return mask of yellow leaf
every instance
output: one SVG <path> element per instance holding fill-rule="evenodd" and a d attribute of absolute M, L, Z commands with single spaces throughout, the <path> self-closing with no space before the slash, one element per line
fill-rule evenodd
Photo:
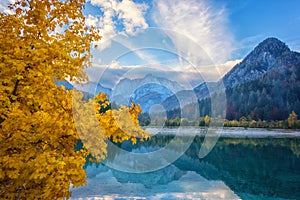
<path fill-rule="evenodd" d="M 22 10 L 19 8 L 16 9 L 16 14 L 19 15 L 21 14 Z"/>

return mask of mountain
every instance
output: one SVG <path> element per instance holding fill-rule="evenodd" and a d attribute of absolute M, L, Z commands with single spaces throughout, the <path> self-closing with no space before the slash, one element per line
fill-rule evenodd
<path fill-rule="evenodd" d="M 56 85 L 60 86 L 64 86 L 67 90 L 71 90 L 75 87 L 73 85 L 66 81 L 60 80 L 61 81 L 57 81 L 56 78 L 54 81 Z"/>
<path fill-rule="evenodd" d="M 143 112 L 149 112 L 152 106 L 158 104 L 160 105 L 164 100 L 178 92 L 183 90 L 183 87 L 176 82 L 161 77 L 157 77 L 151 74 L 147 74 L 144 78 L 131 79 L 125 78 L 120 81 L 114 88 L 107 88 L 101 85 L 100 83 L 90 82 L 88 84 L 78 85 L 77 84 L 73 85 L 66 81 L 56 81 L 56 84 L 60 86 L 62 85 L 69 89 L 75 88 L 84 92 L 86 99 L 93 97 L 95 93 L 96 94 L 100 92 L 108 94 L 110 100 L 118 105 L 129 105 L 131 99 L 136 103 L 141 105 Z"/>
<path fill-rule="evenodd" d="M 142 78 L 131 79 L 125 78 L 120 81 L 113 89 L 103 87 L 101 84 L 93 83 L 84 86 L 81 90 L 91 93 L 103 92 L 109 94 L 110 100 L 118 105 L 123 104 L 128 105 L 131 99 L 141 105 L 143 112 L 150 112 L 153 105 L 160 104 L 167 112 L 168 118 L 180 117 L 180 112 L 179 108 L 187 107 L 193 104 L 197 103 L 199 107 L 200 116 L 209 115 L 211 107 L 211 99 L 216 96 L 223 81 L 225 87 L 227 104 L 226 118 L 231 120 L 234 119 L 238 120 L 243 116 L 249 119 L 262 120 L 279 120 L 286 119 L 293 110 L 299 117 L 300 113 L 300 53 L 291 51 L 287 45 L 278 39 L 274 38 L 267 38 L 256 46 L 240 63 L 236 65 L 218 82 L 202 83 L 192 90 L 185 90 L 176 82 L 149 74 Z M 68 83 L 58 83 L 69 87 Z"/>
<path fill-rule="evenodd" d="M 153 76 L 151 73 L 142 78 L 132 79 L 125 78 L 120 81 L 113 90 L 112 95 L 112 101 L 119 105 L 122 104 L 128 105 L 131 99 L 136 103 L 140 104 L 143 112 L 148 112 L 152 106 L 156 104 L 160 104 L 166 99 L 179 91 L 183 90 L 183 87 L 178 84 L 177 82 L 169 80 L 165 78 Z"/>
<path fill-rule="evenodd" d="M 256 46 L 240 63 L 236 65 L 220 80 L 214 83 L 203 83 L 191 90 L 187 91 L 181 91 L 165 100 L 163 104 L 167 109 L 169 118 L 180 117 L 180 108 L 190 105 L 190 96 L 197 94 L 200 116 L 210 115 L 211 105 L 211 99 L 216 98 L 223 82 L 225 88 L 227 104 L 226 111 L 226 118 L 230 120 L 234 119 L 239 120 L 243 116 L 249 119 L 260 120 L 281 120 L 286 119 L 293 110 L 299 117 L 300 113 L 300 53 L 291 51 L 287 45 L 281 41 L 275 38 L 268 38 Z M 185 105 L 178 105 L 178 97 L 185 99 Z"/>
<path fill-rule="evenodd" d="M 100 92 L 104 93 L 110 96 L 111 96 L 112 92 L 112 89 L 108 88 L 107 88 L 103 86 L 99 83 L 94 82 L 90 82 L 87 84 L 82 85 L 84 86 L 77 85 L 75 86 L 77 89 L 82 91 L 86 93 L 91 95 L 92 97 L 94 94 L 98 94 Z"/>
<path fill-rule="evenodd" d="M 295 111 L 298 116 L 300 115 L 300 53 L 292 51 L 282 42 L 275 38 L 268 38 L 262 42 L 240 63 L 235 66 L 231 71 L 226 74 L 222 80 L 226 88 L 227 108 L 227 119 L 235 119 L 239 120 L 242 116 L 248 117 L 248 119 L 275 120 L 281 120 L 286 119 L 291 112 Z"/>
<path fill-rule="evenodd" d="M 225 75 L 222 80 L 226 88 L 231 88 L 237 85 L 245 83 L 259 78 L 270 71 L 278 70 L 279 72 L 294 65 L 297 60 L 297 53 L 290 50 L 284 43 L 279 40 L 275 38 L 268 38 L 262 42 L 248 55 L 246 57 L 243 61 L 232 68 L 232 70 Z"/>
<path fill-rule="evenodd" d="M 73 86 L 70 82 L 61 80 L 62 81 L 57 81 L 55 78 L 54 82 L 55 80 L 56 85 L 60 86 L 64 86 L 67 90 L 71 90 L 75 87 L 77 89 L 81 91 L 85 94 L 87 98 L 90 98 L 95 95 L 93 94 L 97 94 L 100 92 L 107 94 L 110 96 L 112 92 L 113 91 L 109 88 L 104 87 L 99 83 L 91 82 L 87 84 L 80 85 L 74 84 Z"/>
<path fill-rule="evenodd" d="M 189 104 L 197 102 L 199 100 L 203 99 L 208 98 L 213 91 L 209 91 L 215 88 L 217 84 L 216 82 L 203 82 L 197 86 L 192 90 L 182 90 L 171 96 L 166 99 L 162 103 L 163 107 L 167 110 L 170 110 L 185 106 Z"/>

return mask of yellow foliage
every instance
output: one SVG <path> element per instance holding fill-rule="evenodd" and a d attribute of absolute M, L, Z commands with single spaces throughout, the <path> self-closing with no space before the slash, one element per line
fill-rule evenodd
<path fill-rule="evenodd" d="M 139 127 L 138 116 L 138 115 L 141 111 L 140 106 L 135 104 L 132 101 L 132 106 L 130 107 L 123 106 L 118 110 L 109 110 L 104 113 L 100 113 L 96 115 L 100 123 L 100 128 L 101 126 L 102 130 L 107 138 L 111 138 L 113 142 L 121 142 L 125 140 L 131 140 L 134 145 L 136 142 L 136 137 L 148 137 L 147 133 L 142 129 Z"/>
<path fill-rule="evenodd" d="M 211 120 L 209 116 L 207 115 L 204 117 L 205 125 L 208 126 Z"/>
<path fill-rule="evenodd" d="M 291 128 L 295 128 L 297 125 L 297 115 L 293 110 L 291 114 L 290 112 L 288 119 L 287 118 L 288 123 L 288 127 Z"/>
<path fill-rule="evenodd" d="M 86 157 L 91 153 L 98 161 L 105 158 L 106 152 L 106 146 L 105 139 L 110 138 L 117 143 L 129 138 L 134 144 L 137 137 L 147 137 L 147 133 L 139 127 L 137 117 L 141 111 L 138 105 L 133 103 L 131 107 L 122 107 L 118 110 L 109 110 L 104 113 L 100 113 L 100 108 L 106 108 L 109 104 L 104 94 L 100 94 L 93 100 L 86 102 L 82 101 L 82 95 L 79 91 L 68 90 L 55 84 L 54 79 L 64 80 L 68 77 L 73 81 L 81 82 L 87 80 L 84 68 L 90 66 L 90 45 L 92 41 L 100 39 L 99 33 L 94 29 L 85 27 L 82 11 L 84 0 L 68 0 L 64 1 L 52 0 L 20 0 L 10 7 L 14 14 L 8 14 L 0 13 L 0 76 L 1 80 L 0 91 L 0 199 L 54 199 L 66 197 L 70 197 L 69 187 L 71 184 L 76 187 L 85 184 L 86 175 L 83 169 Z M 78 141 L 82 139 L 84 146 L 80 151 L 74 148 Z M 88 123 L 73 123 L 78 118 Z M 57 33 L 57 28 L 63 31 Z"/>

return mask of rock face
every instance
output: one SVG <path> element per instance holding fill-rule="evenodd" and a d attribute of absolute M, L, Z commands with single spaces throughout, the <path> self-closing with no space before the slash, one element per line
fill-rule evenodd
<path fill-rule="evenodd" d="M 240 63 L 233 67 L 231 71 L 226 74 L 222 80 L 226 88 L 231 88 L 237 85 L 239 85 L 259 78 L 266 73 L 271 70 L 277 70 L 282 71 L 282 69 L 286 67 L 290 67 L 295 59 L 297 53 L 291 51 L 284 43 L 279 40 L 275 38 L 268 38 L 262 42 Z"/>
<path fill-rule="evenodd" d="M 160 104 L 166 99 L 179 91 L 183 89 L 178 83 L 164 78 L 158 77 L 148 74 L 144 78 L 134 79 L 129 79 L 125 78 L 120 81 L 113 90 L 112 97 L 112 101 L 119 105 L 122 104 L 128 105 L 131 99 L 132 100 L 137 103 L 141 105 L 143 112 L 148 112 L 151 107 L 156 104 Z"/>

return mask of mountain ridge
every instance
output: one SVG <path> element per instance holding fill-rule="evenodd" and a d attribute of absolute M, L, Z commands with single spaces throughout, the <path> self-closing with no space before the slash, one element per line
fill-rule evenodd
<path fill-rule="evenodd" d="M 243 116 L 249 119 L 260 120 L 280 120 L 287 119 L 288 115 L 293 111 L 299 115 L 300 113 L 300 52 L 291 51 L 286 44 L 275 38 L 268 38 L 256 46 L 253 51 L 248 54 L 242 62 L 238 64 L 222 78 L 226 90 L 227 108 L 226 112 L 227 114 L 226 118 L 230 120 L 234 119 L 238 120 Z"/>
<path fill-rule="evenodd" d="M 282 70 L 283 67 L 290 67 L 289 57 L 294 57 L 297 53 L 290 50 L 287 45 L 278 39 L 273 37 L 271 37 L 266 39 L 257 45 L 241 62 L 236 65 L 227 73 L 225 75 L 222 79 L 223 83 L 226 88 L 241 84 L 256 79 L 271 70 Z"/>
<path fill-rule="evenodd" d="M 191 90 L 184 90 L 175 82 L 162 77 L 157 77 L 149 73 L 145 77 L 136 79 L 122 79 L 111 92 L 112 101 L 116 101 L 117 104 L 128 104 L 131 99 L 140 104 L 144 112 L 149 112 L 150 107 L 156 104 L 161 104 L 166 111 L 171 111 L 195 102 L 193 96 L 197 97 L 201 116 L 210 114 L 210 100 L 220 87 L 220 85 L 225 87 L 227 99 L 227 114 L 226 118 L 239 120 L 240 117 L 247 116 L 252 119 L 264 119 L 271 120 L 286 119 L 289 113 L 294 110 L 299 116 L 300 112 L 300 53 L 293 51 L 284 43 L 278 39 L 272 37 L 266 39 L 258 44 L 241 62 L 237 64 L 217 82 L 203 82 Z M 99 87 L 99 91 L 104 88 Z M 181 100 L 179 103 L 178 98 Z"/>
<path fill-rule="evenodd" d="M 197 93 L 200 116 L 210 115 L 211 104 L 211 99 L 218 96 L 218 91 L 224 84 L 226 95 L 226 119 L 235 120 L 239 120 L 243 116 L 249 119 L 274 120 L 282 120 L 287 118 L 289 114 L 293 111 L 298 115 L 300 114 L 300 53 L 296 52 L 290 50 L 287 45 L 276 38 L 267 38 L 256 46 L 241 62 L 236 65 L 214 85 L 207 87 L 207 83 L 203 83 L 196 87 L 193 92 Z M 174 107 L 169 110 L 168 116 L 175 117 L 180 117 L 180 107 Z M 170 105 L 172 101 L 164 102 L 164 105 Z M 168 98 L 168 100 L 173 98 Z"/>
<path fill-rule="evenodd" d="M 143 78 L 131 79 L 125 78 L 119 81 L 119 82 L 113 90 L 111 100 L 118 104 L 118 105 L 122 104 L 127 105 L 132 100 L 137 103 L 141 105 L 143 112 L 148 112 L 151 107 L 156 104 L 160 104 L 167 98 L 175 93 L 179 92 L 184 88 L 176 82 L 162 77 L 153 76 L 152 74 L 146 74 Z"/>

